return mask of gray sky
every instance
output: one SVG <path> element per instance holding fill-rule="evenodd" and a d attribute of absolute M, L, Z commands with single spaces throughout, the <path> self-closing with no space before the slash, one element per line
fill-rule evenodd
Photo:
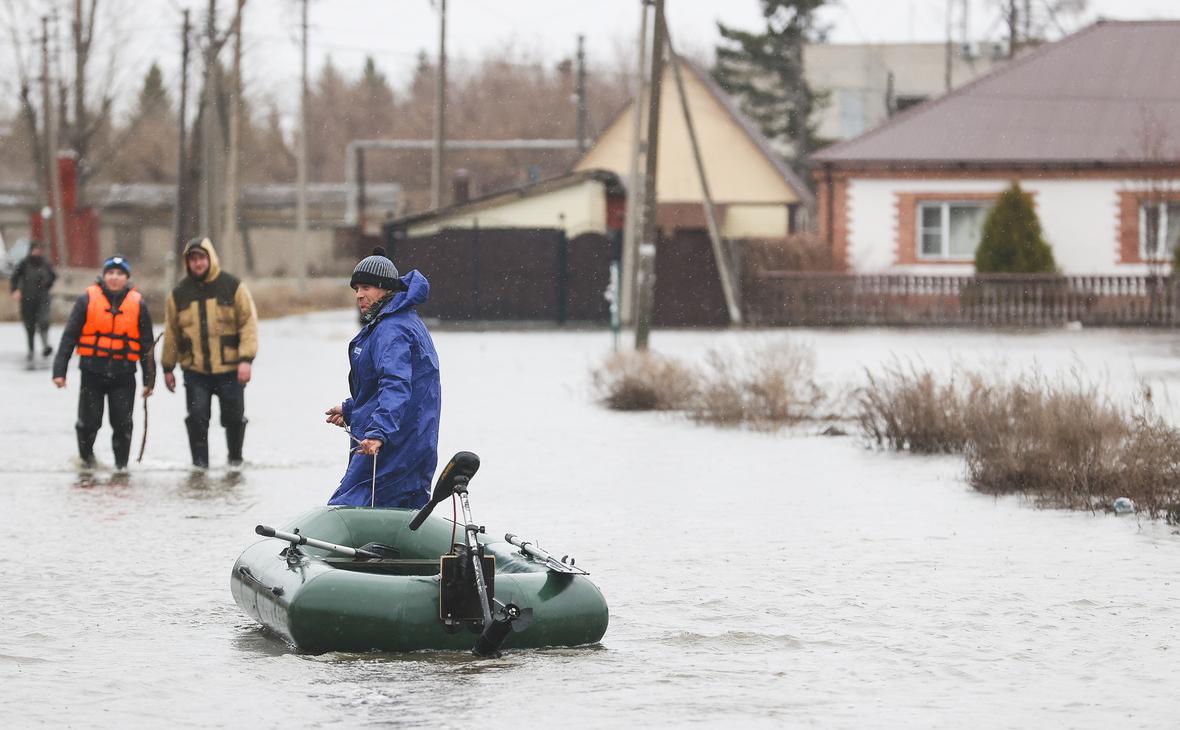
<path fill-rule="evenodd" d="M 578 33 L 586 36 L 588 63 L 615 68 L 626 60 L 638 33 L 639 0 L 448 0 L 448 52 L 455 61 L 475 60 L 490 50 L 509 47 L 525 58 L 554 62 L 573 53 Z M 395 85 L 407 81 L 419 50 L 437 53 L 437 0 L 310 0 L 310 61 L 314 74 L 329 56 L 346 73 L 356 73 L 370 54 Z M 123 99 L 132 99 L 147 67 L 154 59 L 163 67 L 168 85 L 177 86 L 180 9 L 190 7 L 194 21 L 202 23 L 208 0 L 102 0 L 121 10 L 112 21 L 121 37 L 118 85 Z M 292 109 L 297 97 L 299 66 L 298 39 L 300 0 L 248 0 L 245 26 L 247 82 L 253 93 L 273 96 L 284 109 Z M 832 42 L 895 42 L 944 40 L 947 0 L 842 0 L 823 10 L 823 19 L 832 26 Z M 666 0 L 671 32 L 680 50 L 708 57 L 717 40 L 716 21 L 755 30 L 760 23 L 758 0 Z M 1100 16 L 1123 19 L 1180 18 L 1180 0 L 1091 0 L 1082 26 Z M 971 0 L 970 31 L 978 40 L 1002 36 L 998 7 L 1002 0 Z M 0 70 L 11 68 L 11 45 L 0 40 Z M 37 7 L 52 5 L 54 0 L 16 0 L 38 13 Z M 234 0 L 219 0 L 225 23 Z"/>

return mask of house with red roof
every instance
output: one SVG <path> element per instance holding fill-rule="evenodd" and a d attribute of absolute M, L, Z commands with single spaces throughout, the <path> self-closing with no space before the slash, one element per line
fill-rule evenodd
<path fill-rule="evenodd" d="M 1063 274 L 1143 274 L 1167 268 L 1180 238 L 1180 21 L 1100 22 L 1060 41 L 1046 45 L 985 76 L 938 99 L 910 108 L 869 132 L 825 148 L 815 156 L 818 230 L 840 267 L 850 272 L 973 273 L 973 258 L 990 205 L 1013 180 L 1031 194 L 1047 241 Z"/>

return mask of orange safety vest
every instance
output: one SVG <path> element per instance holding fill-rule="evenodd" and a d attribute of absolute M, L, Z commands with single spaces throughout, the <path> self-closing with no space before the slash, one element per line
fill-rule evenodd
<path fill-rule="evenodd" d="M 89 299 L 86 320 L 76 349 L 80 356 L 95 357 L 108 357 L 117 360 L 139 361 L 141 348 L 139 322 L 142 297 L 139 292 L 133 289 L 127 292 L 119 310 L 113 310 L 100 285 L 94 284 L 86 289 Z"/>

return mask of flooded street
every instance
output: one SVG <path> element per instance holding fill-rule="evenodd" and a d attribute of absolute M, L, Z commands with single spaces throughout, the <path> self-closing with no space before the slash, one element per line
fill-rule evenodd
<path fill-rule="evenodd" d="M 772 435 L 698 427 L 670 415 L 611 413 L 591 401 L 587 373 L 610 348 L 603 332 L 435 332 L 444 380 L 440 462 L 462 448 L 478 452 L 483 465 L 470 490 L 474 517 L 494 535 L 517 532 L 589 569 L 610 605 L 610 626 L 600 647 L 510 652 L 500 660 L 478 660 L 462 653 L 300 656 L 263 632 L 233 604 L 229 571 L 259 522 L 278 526 L 328 499 L 343 472 L 347 436 L 323 422 L 322 411 L 346 395 L 346 343 L 355 330 L 353 314 L 336 312 L 262 322 L 254 380 L 247 389 L 246 469 L 227 474 L 221 428 L 211 429 L 211 472 L 190 475 L 181 393 L 152 396 L 146 458 L 125 477 L 110 475 L 109 428 L 103 426 L 96 450 L 105 470 L 80 478 L 75 465 L 76 357 L 66 392 L 54 391 L 47 370 L 24 371 L 20 325 L 0 324 L 0 542 L 8 559 L 1 570 L 5 608 L 0 614 L 0 719 L 6 727 L 34 725 L 110 727 L 601 726 L 1040 727 L 1175 727 L 1180 711 L 1177 695 L 1180 538 L 1170 526 L 1124 517 L 1040 510 L 974 493 L 963 482 L 959 458 L 923 458 L 866 450 L 858 438 L 822 438 L 808 430 Z M 861 330 L 788 333 L 815 346 L 820 381 L 836 389 L 861 382 L 864 367 L 894 360 L 1002 368 L 1036 364 L 1054 373 L 1079 369 L 1124 397 L 1144 378 L 1169 414 L 1180 395 L 1180 350 L 1173 332 L 1114 331 L 1025 334 Z M 785 337 L 783 333 L 656 332 L 652 347 L 671 354 L 696 355 L 716 342 Z M 134 458 L 144 421 L 137 405 Z"/>

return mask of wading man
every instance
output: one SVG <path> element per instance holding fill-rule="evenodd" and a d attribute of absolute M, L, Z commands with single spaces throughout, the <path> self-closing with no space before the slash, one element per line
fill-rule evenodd
<path fill-rule="evenodd" d="M 429 281 L 416 270 L 400 278 L 394 265 L 380 248 L 356 265 L 350 281 L 361 316 L 362 328 L 348 345 L 350 398 L 326 411 L 328 423 L 349 428 L 354 444 L 343 479 L 328 503 L 340 505 L 417 508 L 428 502 L 431 481 L 436 467 L 441 394 L 438 358 L 430 335 L 414 308 L 428 299 Z"/>
<path fill-rule="evenodd" d="M 184 375 L 187 414 L 186 423 L 193 466 L 208 468 L 208 434 L 213 396 L 219 399 L 220 421 L 225 430 L 229 465 L 241 466 L 245 426 L 244 388 L 252 377 L 252 364 L 258 349 L 257 316 L 253 300 L 246 286 L 235 277 L 220 270 L 217 256 L 210 239 L 191 240 L 183 250 L 187 275 L 171 293 L 166 303 L 164 343 L 162 361 L 166 388 L 173 393 L 177 384 L 172 369 L 179 363 Z"/>
<path fill-rule="evenodd" d="M 127 466 L 132 437 L 136 362 L 142 367 L 143 397 L 151 396 L 155 380 L 155 363 L 152 351 L 154 343 L 150 314 L 141 294 L 129 284 L 130 263 L 123 257 L 117 254 L 104 262 L 101 277 L 76 301 L 62 336 L 52 372 L 53 382 L 59 388 L 65 388 L 69 360 L 76 347 L 80 359 L 81 383 L 76 428 L 79 456 L 87 468 L 95 466 L 93 446 L 102 421 L 105 400 L 108 405 L 116 470 L 123 470 Z"/>
<path fill-rule="evenodd" d="M 34 359 L 35 347 L 34 343 L 35 333 L 39 332 L 42 344 L 42 356 L 47 357 L 53 352 L 48 340 L 48 334 L 50 310 L 50 290 L 57 276 L 44 255 L 44 250 L 40 243 L 33 241 L 30 246 L 28 254 L 17 266 L 11 278 L 12 297 L 19 302 L 21 318 L 25 328 L 27 337 L 27 362 L 31 365 Z"/>

